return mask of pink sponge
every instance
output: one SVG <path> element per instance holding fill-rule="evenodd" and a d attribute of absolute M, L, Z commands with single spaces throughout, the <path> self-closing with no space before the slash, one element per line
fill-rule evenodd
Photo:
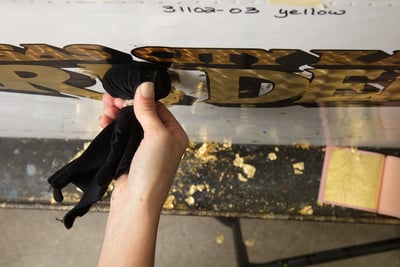
<path fill-rule="evenodd" d="M 378 213 L 396 217 L 400 218 L 400 158 L 391 156 L 387 156 L 385 163 L 380 195 L 378 207 Z"/>

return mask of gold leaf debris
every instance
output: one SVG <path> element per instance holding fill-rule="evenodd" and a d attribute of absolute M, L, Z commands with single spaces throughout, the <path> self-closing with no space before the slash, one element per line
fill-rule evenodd
<path fill-rule="evenodd" d="M 304 170 L 304 162 L 299 162 L 295 163 L 292 165 L 294 173 L 294 174 L 299 175 L 299 174 L 303 174 Z"/>
<path fill-rule="evenodd" d="M 275 152 L 270 152 L 267 157 L 268 160 L 271 161 L 275 161 L 277 158 L 277 156 Z"/>
<path fill-rule="evenodd" d="M 173 209 L 174 207 L 175 200 L 175 196 L 173 195 L 169 195 L 165 201 L 163 207 L 165 209 Z"/>
<path fill-rule="evenodd" d="M 195 198 L 194 200 L 193 196 L 188 196 L 185 200 L 185 201 L 189 206 L 193 206 L 195 203 Z"/>
<path fill-rule="evenodd" d="M 216 236 L 215 243 L 219 245 L 222 245 L 224 242 L 224 235 L 220 234 Z"/>
<path fill-rule="evenodd" d="M 248 179 L 252 179 L 254 177 L 256 170 L 256 169 L 253 165 L 247 164 L 243 164 L 243 170 L 245 174 L 246 174 Z"/>
<path fill-rule="evenodd" d="M 242 169 L 245 175 L 244 176 L 241 172 L 237 174 L 239 181 L 243 182 L 247 182 L 249 178 L 250 179 L 254 178 L 255 172 L 256 174 L 256 169 L 253 165 L 245 163 L 244 164 L 244 159 L 242 156 L 241 158 L 239 154 L 236 154 L 233 163 L 234 166 Z"/>
<path fill-rule="evenodd" d="M 246 239 L 244 242 L 245 246 L 250 248 L 254 246 L 255 244 L 255 239 L 251 238 L 252 239 Z"/>
<path fill-rule="evenodd" d="M 305 206 L 301 209 L 299 211 L 300 214 L 303 215 L 312 215 L 313 213 L 313 209 L 311 205 L 306 205 L 308 206 Z"/>
<path fill-rule="evenodd" d="M 202 163 L 213 162 L 217 161 L 217 157 L 214 155 L 211 154 L 217 151 L 217 145 L 212 143 L 203 143 L 199 149 L 195 152 L 195 157 L 201 160 Z"/>
<path fill-rule="evenodd" d="M 238 154 L 236 154 L 233 163 L 234 166 L 237 167 L 241 168 L 243 166 L 244 162 L 244 158 L 240 157 L 240 155 Z"/>
<path fill-rule="evenodd" d="M 249 180 L 240 173 L 236 174 L 238 175 L 238 180 L 242 182 L 246 182 Z"/>

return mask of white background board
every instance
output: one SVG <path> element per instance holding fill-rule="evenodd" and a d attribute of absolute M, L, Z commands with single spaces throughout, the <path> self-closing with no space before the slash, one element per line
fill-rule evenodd
<path fill-rule="evenodd" d="M 381 50 L 389 54 L 400 49 L 400 36 L 398 32 L 400 3 L 396 1 L 322 1 L 324 6 L 313 4 L 298 6 L 279 4 L 272 4 L 268 1 L 83 1 L 46 1 L 42 0 L 24 1 L 1 1 L 2 16 L 0 20 L 1 44 L 16 46 L 23 44 L 46 44 L 61 48 L 73 44 L 97 44 L 128 53 L 133 49 L 147 46 L 252 49 L 298 49 L 313 54 L 312 50 L 326 49 L 335 50 Z M 189 72 L 179 70 L 181 83 L 175 85 L 177 89 L 200 99 L 190 106 L 178 105 L 170 108 L 184 126 L 193 141 L 213 141 L 239 143 L 279 144 L 306 143 L 317 145 L 333 144 L 359 146 L 381 146 L 398 147 L 400 139 L 399 106 L 315 107 L 292 106 L 259 108 L 245 107 L 220 107 L 205 102 L 208 88 L 203 76 L 194 76 Z M 98 132 L 97 119 L 102 111 L 102 104 L 98 101 L 81 98 L 77 99 L 6 92 L 0 92 L 0 136 L 52 138 L 73 138 L 92 139 Z M 99 81 L 88 89 L 102 92 L 101 83 Z M 215 8 L 213 13 L 197 12 L 208 8 Z M 329 12 L 344 13 L 340 15 L 329 15 Z M 282 3 L 291 1 L 273 1 Z"/>

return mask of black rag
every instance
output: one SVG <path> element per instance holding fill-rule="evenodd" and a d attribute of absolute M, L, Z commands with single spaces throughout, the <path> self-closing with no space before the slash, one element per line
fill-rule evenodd
<path fill-rule="evenodd" d="M 53 189 L 53 193 L 54 199 L 58 202 L 63 201 L 62 189 L 71 183 L 81 189 L 83 193 L 81 199 L 73 209 L 67 212 L 62 221 L 67 229 L 71 228 L 76 218 L 85 215 L 93 205 L 103 197 L 113 179 L 118 179 L 121 175 L 129 172 L 131 161 L 143 137 L 143 130 L 135 115 L 132 106 L 126 106 L 120 110 L 117 118 L 100 132 L 81 155 L 60 169 L 47 180 Z M 166 97 L 169 93 L 171 89 L 171 81 L 165 66 L 144 62 L 131 62 L 112 66 L 105 74 L 102 80 L 104 89 L 114 98 L 121 98 L 127 100 L 133 99 L 137 88 L 142 82 L 153 82 L 155 90 L 155 101 Z"/>

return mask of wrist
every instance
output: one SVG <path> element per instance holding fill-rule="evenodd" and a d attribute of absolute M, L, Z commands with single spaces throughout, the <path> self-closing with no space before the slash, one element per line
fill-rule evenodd
<path fill-rule="evenodd" d="M 148 190 L 136 190 L 137 188 L 132 189 L 129 184 L 129 180 L 127 175 L 123 175 L 114 183 L 114 189 L 112 193 L 110 204 L 110 213 L 116 213 L 131 212 L 132 214 L 139 213 L 146 213 L 159 216 L 164 202 L 164 197 L 158 192 L 153 191 L 148 193 Z"/>

